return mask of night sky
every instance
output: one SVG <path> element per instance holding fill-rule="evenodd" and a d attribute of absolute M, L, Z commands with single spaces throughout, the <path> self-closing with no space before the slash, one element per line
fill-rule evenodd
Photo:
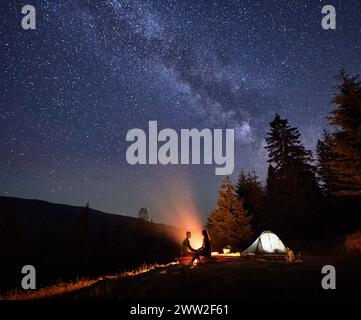
<path fill-rule="evenodd" d="M 125 157 L 129 143 L 125 139 L 127 131 L 133 128 L 147 129 L 149 120 L 158 120 L 158 128 L 236 128 L 234 181 L 241 169 L 254 170 L 264 180 L 267 155 L 264 149 L 264 139 L 269 123 L 277 112 L 300 129 L 305 146 L 313 149 L 327 122 L 326 118 L 335 89 L 335 77 L 343 67 L 350 74 L 361 73 L 361 0 L 289 1 L 240 1 L 143 1 L 30 0 L 26 2 L 13 0 L 0 3 L 1 36 L 0 51 L 1 62 L 0 87 L 0 195 L 40 199 L 60 203 L 83 205 L 89 200 L 91 207 L 114 213 L 135 215 L 140 207 L 147 206 L 154 221 L 174 222 L 172 215 L 179 203 L 193 205 L 204 219 L 214 205 L 219 184 L 223 177 L 214 175 L 214 165 L 161 165 L 129 166 Z M 337 11 L 337 30 L 323 30 L 321 26 L 321 7 L 327 4 L 333 4 Z M 37 11 L 37 30 L 21 29 L 21 7 L 26 4 L 34 5 Z"/>

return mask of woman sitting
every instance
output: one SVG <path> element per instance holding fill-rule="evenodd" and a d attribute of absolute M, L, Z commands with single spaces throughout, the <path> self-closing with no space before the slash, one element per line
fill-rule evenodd
<path fill-rule="evenodd" d="M 208 232 L 204 229 L 203 231 L 202 229 L 202 234 L 203 238 L 202 247 L 197 250 L 196 251 L 193 257 L 191 262 L 193 263 L 196 259 L 200 259 L 201 256 L 207 258 L 211 256 L 211 248 Z"/>

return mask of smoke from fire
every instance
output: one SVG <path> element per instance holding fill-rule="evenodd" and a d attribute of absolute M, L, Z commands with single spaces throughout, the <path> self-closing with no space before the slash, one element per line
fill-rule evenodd
<path fill-rule="evenodd" d="M 159 180 L 156 187 L 159 191 L 160 197 L 151 205 L 157 210 L 157 214 L 160 218 L 159 222 L 179 227 L 182 231 L 174 235 L 175 239 L 180 243 L 185 237 L 185 232 L 189 230 L 192 234 L 190 241 L 192 247 L 196 249 L 202 246 L 202 238 L 201 231 L 204 227 L 193 194 L 193 190 L 189 183 L 185 182 L 184 179 L 177 179 L 177 174 L 170 182 L 168 176 L 166 184 Z"/>

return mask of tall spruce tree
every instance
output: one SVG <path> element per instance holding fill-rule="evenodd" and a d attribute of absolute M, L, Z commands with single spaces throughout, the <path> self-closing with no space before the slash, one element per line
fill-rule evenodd
<path fill-rule="evenodd" d="M 250 218 L 246 213 L 243 206 L 243 199 L 240 200 L 235 193 L 235 189 L 229 177 L 226 177 L 220 187 L 216 208 L 210 212 L 208 220 L 208 227 L 212 242 L 212 246 L 218 250 L 223 248 L 228 245 L 230 245 L 235 248 L 240 248 L 249 238 L 252 234 L 252 231 L 250 223 Z"/>
<path fill-rule="evenodd" d="M 329 117 L 330 123 L 336 127 L 336 131 L 333 135 L 333 142 L 332 150 L 334 157 L 329 162 L 331 168 L 337 177 L 337 184 L 333 191 L 333 195 L 346 196 L 361 196 L 361 84 L 357 76 L 351 77 L 342 71 L 338 78 L 342 82 L 338 87 L 338 92 L 332 101 L 339 106 L 332 111 Z"/>
<path fill-rule="evenodd" d="M 266 138 L 267 145 L 266 148 L 269 153 L 269 157 L 268 161 L 269 165 L 267 181 L 267 204 L 268 218 L 270 222 L 270 226 L 278 232 L 290 234 L 304 233 L 310 231 L 315 222 L 317 209 L 315 205 L 320 199 L 321 195 L 315 174 L 315 169 L 312 163 L 312 152 L 303 147 L 300 139 L 301 135 L 298 129 L 290 126 L 287 119 L 282 119 L 278 114 L 270 124 L 271 130 Z"/>
<path fill-rule="evenodd" d="M 272 164 L 275 170 L 278 170 L 285 167 L 298 165 L 303 167 L 304 169 L 311 170 L 312 168 L 311 164 L 312 160 L 312 152 L 304 148 L 300 139 L 301 135 L 298 129 L 290 126 L 287 119 L 282 119 L 277 113 L 270 125 L 271 129 L 266 138 L 267 145 L 266 148 L 269 153 L 268 163 Z"/>
<path fill-rule="evenodd" d="M 333 149 L 334 140 L 332 134 L 325 130 L 324 131 L 322 140 L 318 140 L 316 149 L 317 153 L 317 171 L 319 178 L 319 183 L 321 188 L 325 195 L 329 195 L 333 193 L 336 189 L 337 183 L 337 179 L 335 174 L 331 166 L 331 162 L 334 158 Z"/>
<path fill-rule="evenodd" d="M 255 172 L 250 172 L 247 174 L 242 170 L 238 178 L 236 186 L 236 193 L 238 197 L 243 203 L 244 208 L 248 216 L 252 217 L 251 222 L 252 226 L 255 231 L 261 231 L 263 228 L 263 216 L 262 216 L 264 204 L 264 189 L 258 177 Z"/>

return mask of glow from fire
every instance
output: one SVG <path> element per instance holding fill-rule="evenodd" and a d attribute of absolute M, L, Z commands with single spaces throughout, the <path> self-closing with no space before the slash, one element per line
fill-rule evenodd
<path fill-rule="evenodd" d="M 184 175 L 183 177 L 178 174 L 174 174 L 171 178 L 167 177 L 167 181 L 158 181 L 156 188 L 158 192 L 159 197 L 153 205 L 155 206 L 157 213 L 161 215 L 161 222 L 178 227 L 182 229 L 181 233 L 174 234 L 175 239 L 180 243 L 185 237 L 185 231 L 190 231 L 192 234 L 190 241 L 192 247 L 196 249 L 200 248 L 202 245 L 202 236 L 201 231 L 204 226 L 203 226 L 193 193 L 192 186 L 184 180 Z"/>
<path fill-rule="evenodd" d="M 166 217 L 166 223 L 177 226 L 186 231 L 190 231 L 192 235 L 190 239 L 191 246 L 196 249 L 200 248 L 202 245 L 202 236 L 201 232 L 202 228 L 202 224 L 198 215 L 197 211 L 192 202 L 185 198 L 172 201 L 169 206 L 171 214 Z M 182 240 L 185 238 L 185 234 L 181 234 Z"/>

